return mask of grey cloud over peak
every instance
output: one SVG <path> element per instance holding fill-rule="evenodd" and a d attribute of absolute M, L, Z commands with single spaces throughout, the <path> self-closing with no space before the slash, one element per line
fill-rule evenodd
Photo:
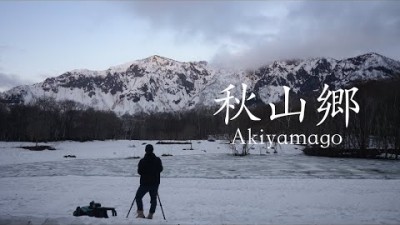
<path fill-rule="evenodd" d="M 217 53 L 211 61 L 216 64 L 223 64 L 237 65 L 241 67 L 252 67 L 271 61 L 279 59 L 316 57 L 323 56 L 337 58 L 342 58 L 373 51 L 398 60 L 400 59 L 400 13 L 400 2 L 396 1 L 268 1 L 204 1 L 165 1 L 145 2 L 140 1 L 132 3 L 131 8 L 135 16 L 148 22 L 153 29 L 163 29 L 171 31 L 181 40 L 189 39 L 194 36 L 201 37 L 205 44 L 210 43 L 217 44 L 219 48 Z"/>
<path fill-rule="evenodd" d="M 32 82 L 28 82 L 25 80 L 20 78 L 19 76 L 13 75 L 8 74 L 0 72 L 0 92 L 2 92 L 19 85 L 30 83 Z"/>
<path fill-rule="evenodd" d="M 273 6 L 273 4 L 267 3 L 263 3 L 253 2 L 250 6 L 247 2 L 211 1 L 141 1 L 132 3 L 132 7 L 134 15 L 146 20 L 155 28 L 160 29 L 169 29 L 173 31 L 179 36 L 189 38 L 194 35 L 200 35 L 206 40 L 211 42 L 218 41 L 222 38 L 236 39 L 235 35 L 255 34 L 261 32 L 259 21 L 273 24 L 273 17 L 264 14 L 257 6 L 260 5 L 266 6 L 266 4 Z"/>

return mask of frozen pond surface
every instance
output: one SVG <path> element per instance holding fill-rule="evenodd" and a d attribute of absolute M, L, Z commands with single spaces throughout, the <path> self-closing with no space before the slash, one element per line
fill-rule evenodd
<path fill-rule="evenodd" d="M 165 170 L 162 174 L 163 177 L 175 178 L 202 178 L 223 179 L 227 178 L 232 179 L 236 178 L 241 179 L 258 178 L 256 179 L 269 178 L 326 178 L 330 179 L 334 178 L 349 179 L 400 179 L 400 161 L 390 160 L 352 159 L 331 158 L 306 156 L 301 154 L 283 154 L 251 155 L 244 157 L 235 157 L 226 153 L 211 153 L 209 154 L 179 155 L 168 157 L 162 157 Z M 139 159 L 126 158 L 84 159 L 68 159 L 60 161 L 53 161 L 0 165 L 0 177 L 20 177 L 43 176 L 64 176 L 68 175 L 89 176 L 137 176 L 136 170 Z"/>

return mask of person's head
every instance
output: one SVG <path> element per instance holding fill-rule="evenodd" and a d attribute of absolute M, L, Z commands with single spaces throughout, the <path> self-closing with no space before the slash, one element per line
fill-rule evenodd
<path fill-rule="evenodd" d="M 151 144 L 147 144 L 145 148 L 146 155 L 147 154 L 149 154 L 153 153 L 154 148 L 153 147 Z"/>

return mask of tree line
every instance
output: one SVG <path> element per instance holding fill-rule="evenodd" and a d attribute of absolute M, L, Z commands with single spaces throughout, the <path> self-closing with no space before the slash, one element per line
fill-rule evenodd
<path fill-rule="evenodd" d="M 264 133 L 275 134 L 289 134 L 293 133 L 309 135 L 314 134 L 341 134 L 344 140 L 343 145 L 338 148 L 351 148 L 364 149 L 371 145 L 371 140 L 375 147 L 383 149 L 400 149 L 400 84 L 399 80 L 369 82 L 357 85 L 359 89 L 356 99 L 360 107 L 359 114 L 351 113 L 349 126 L 345 127 L 345 120 L 343 114 L 339 114 L 332 118 L 328 117 L 322 125 L 316 126 L 324 114 L 316 112 L 321 103 L 317 101 L 317 95 L 297 96 L 292 92 L 290 96 L 290 111 L 300 111 L 300 97 L 306 100 L 306 110 L 304 120 L 300 123 L 297 116 L 288 116 L 270 121 L 271 109 L 267 104 L 258 104 L 248 105 L 251 112 L 261 118 L 261 121 L 251 121 L 244 111 L 240 116 L 226 125 L 224 121 L 225 115 L 224 111 L 214 116 L 220 106 L 209 108 L 197 108 L 193 110 L 175 113 L 160 113 L 117 116 L 113 111 L 101 111 L 93 109 L 72 101 L 57 102 L 53 99 L 39 99 L 29 105 L 0 103 L 0 141 L 30 141 L 34 142 L 45 141 L 73 140 L 78 141 L 114 139 L 151 139 L 158 140 L 173 139 L 177 140 L 206 139 L 210 135 L 224 134 L 232 137 L 237 128 L 246 129 L 251 127 L 254 131 L 263 129 Z M 275 104 L 277 113 L 284 112 L 284 102 Z"/>
<path fill-rule="evenodd" d="M 111 111 L 102 111 L 91 108 L 70 100 L 60 101 L 56 101 L 51 98 L 41 98 L 29 104 L 12 104 L 0 103 L 0 141 L 21 141 L 42 142 L 67 140 L 82 141 L 116 139 L 153 139 L 157 140 L 174 139 L 178 140 L 189 139 L 204 139 L 210 134 L 221 132 L 225 132 L 223 124 L 223 120 L 213 116 L 210 109 L 188 111 L 179 113 L 161 113 L 130 115 L 127 114 L 120 116 Z"/>
<path fill-rule="evenodd" d="M 30 141 L 35 142 L 44 141 L 73 140 L 80 141 L 113 139 L 118 137 L 121 125 L 121 120 L 112 112 L 100 111 L 85 107 L 82 105 L 73 101 L 68 101 L 57 102 L 53 99 L 49 98 L 44 98 L 27 105 L 19 104 L 12 105 L 0 104 L 0 140 L 7 141 Z"/>

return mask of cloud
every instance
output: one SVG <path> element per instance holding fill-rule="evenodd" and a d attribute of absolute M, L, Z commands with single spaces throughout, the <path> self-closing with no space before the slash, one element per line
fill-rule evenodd
<path fill-rule="evenodd" d="M 15 51 L 20 52 L 24 51 L 24 50 L 14 46 L 8 45 L 0 45 L 0 92 L 3 92 L 20 85 L 29 84 L 33 83 L 33 81 L 29 79 L 23 78 L 13 73 L 8 73 L 4 72 L 5 69 L 2 64 L 4 63 L 4 58 L 9 56 L 10 52 Z"/>
<path fill-rule="evenodd" d="M 223 41 L 242 42 L 249 36 L 256 37 L 268 35 L 268 30 L 260 29 L 265 25 L 272 25 L 274 22 L 274 16 L 265 14 L 259 7 L 260 5 L 274 9 L 278 9 L 281 4 L 263 3 L 255 2 L 251 3 L 237 1 L 235 2 L 223 1 L 137 1 L 132 3 L 133 14 L 137 17 L 146 20 L 154 29 L 167 29 L 173 31 L 179 40 L 189 39 L 194 36 L 201 36 L 205 40 L 211 42 L 219 42 Z M 263 21 L 262 25 L 259 21 Z"/>
<path fill-rule="evenodd" d="M 0 92 L 5 91 L 9 89 L 22 84 L 26 84 L 27 82 L 27 81 L 22 79 L 19 77 L 15 75 L 11 75 L 3 73 L 0 72 Z"/>
<path fill-rule="evenodd" d="M 4 51 L 12 49 L 13 48 L 9 45 L 0 45 L 0 52 L 4 52 Z"/>
<path fill-rule="evenodd" d="M 338 58 L 342 58 L 373 51 L 400 60 L 400 13 L 400 3 L 395 1 L 287 1 L 281 2 L 269 1 L 265 2 L 213 1 L 190 1 L 186 2 L 176 1 L 171 2 L 167 1 L 147 2 L 138 1 L 132 4 L 133 13 L 136 17 L 148 22 L 153 29 L 164 29 L 173 32 L 178 40 L 189 40 L 192 36 L 201 37 L 205 45 L 209 43 L 217 44 L 218 48 L 217 54 L 212 59 L 213 63 L 223 65 L 236 65 L 244 67 L 250 67 L 264 64 L 277 59 L 317 57 L 322 56 Z"/>

